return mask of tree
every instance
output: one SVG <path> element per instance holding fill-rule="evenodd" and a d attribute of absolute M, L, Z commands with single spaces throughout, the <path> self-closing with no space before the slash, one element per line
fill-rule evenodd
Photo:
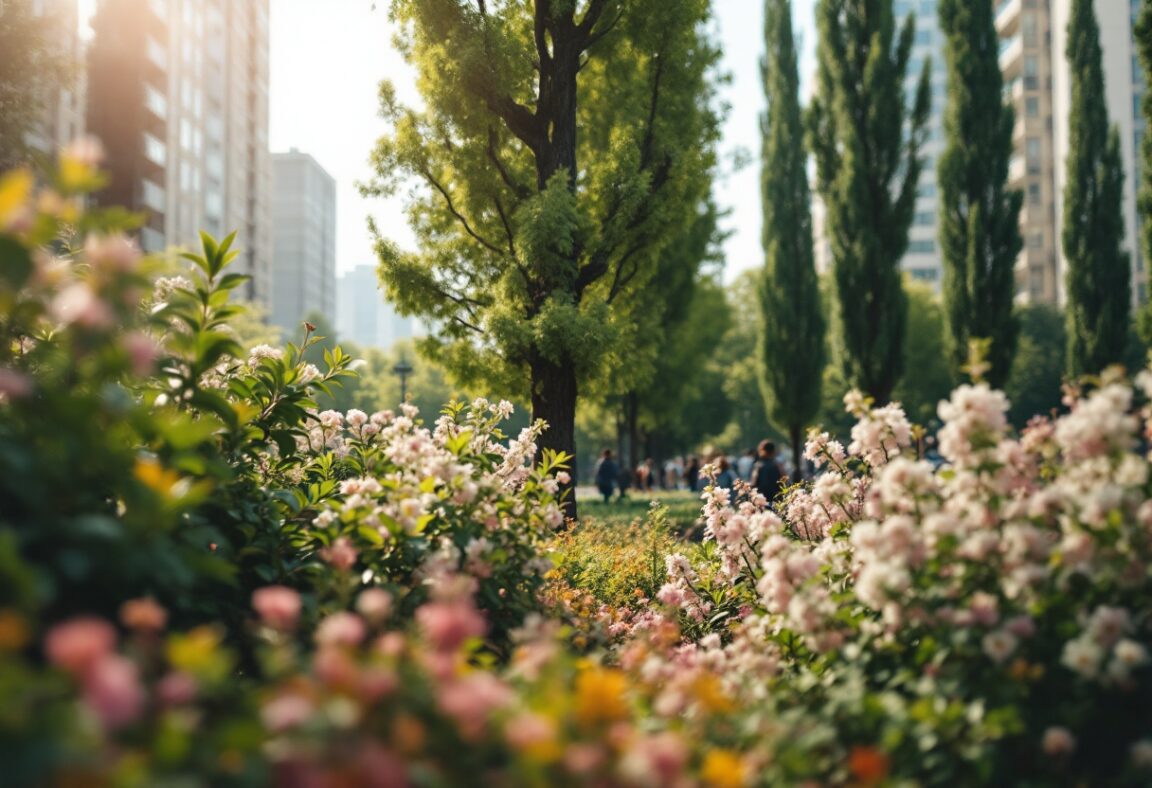
<path fill-rule="evenodd" d="M 908 301 L 908 329 L 905 336 L 904 355 L 907 366 L 916 373 L 903 377 L 893 393 L 893 398 L 901 403 L 910 420 L 926 427 L 937 418 L 937 408 L 940 401 L 950 395 L 953 385 L 953 379 L 945 347 L 945 311 L 941 300 L 928 285 L 910 281 L 905 284 Z"/>
<path fill-rule="evenodd" d="M 378 177 L 364 191 L 386 195 L 413 179 L 422 185 L 410 201 L 409 219 L 420 241 L 420 252 L 403 252 L 379 237 L 380 274 L 389 296 L 403 312 L 430 315 L 438 331 L 424 346 L 463 378 L 527 382 L 533 415 L 550 423 L 540 448 L 574 453 L 574 417 L 580 385 L 595 378 L 614 349 L 623 318 L 614 308 L 621 294 L 649 283 L 661 250 L 691 219 L 708 191 L 719 125 L 710 84 L 719 53 L 704 34 L 710 1 L 540 0 L 530 4 L 459 0 L 392 0 L 391 13 L 402 29 L 397 42 L 403 55 L 418 71 L 423 108 L 402 107 L 387 82 L 381 89 L 383 115 L 395 126 L 373 154 Z"/>
<path fill-rule="evenodd" d="M 1142 138 L 1141 151 L 1141 172 L 1145 174 L 1141 179 L 1140 189 L 1137 200 L 1141 223 L 1141 250 L 1145 263 L 1152 263 L 1152 135 L 1145 133 Z M 1152 84 L 1152 3 L 1143 2 L 1135 31 L 1135 42 L 1145 78 L 1145 84 Z M 1141 340 L 1146 347 L 1152 347 L 1152 300 L 1141 311 L 1138 317 L 1138 328 Z M 1145 89 L 1142 100 L 1141 110 L 1146 128 L 1152 128 L 1152 91 Z"/>
<path fill-rule="evenodd" d="M 1067 269 L 1066 277 L 1068 334 L 1067 367 L 1069 374 L 1097 373 L 1110 364 L 1122 361 L 1127 341 L 1130 304 L 1130 261 L 1122 246 L 1124 227 L 1122 204 L 1123 173 L 1118 130 L 1109 124 L 1098 26 L 1091 0 L 1074 0 L 1067 30 L 1067 54 L 1071 75 L 1071 101 L 1069 119 L 1069 149 L 1065 190 L 1062 240 Z"/>
<path fill-rule="evenodd" d="M 819 409 L 824 360 L 825 324 L 822 313 L 818 279 L 815 270 L 806 155 L 803 143 L 803 126 L 798 94 L 799 89 L 790 0 L 765 0 L 765 57 L 762 63 L 763 86 L 769 104 L 762 121 L 763 153 L 761 184 L 763 218 L 762 243 L 765 254 L 765 274 L 759 282 L 759 305 L 764 327 L 758 344 L 759 378 L 770 419 L 789 437 L 795 468 L 801 468 L 804 429 Z"/>
<path fill-rule="evenodd" d="M 1015 262 L 1023 246 L 1018 224 L 1023 192 L 1006 189 L 1009 161 L 1013 154 L 1014 110 L 1004 101 L 998 55 L 999 39 L 995 29 L 992 0 L 940 0 L 940 23 L 946 38 L 945 52 L 948 70 L 948 102 L 944 122 L 947 146 L 939 161 L 940 215 L 939 237 L 943 256 L 947 351 L 956 378 L 967 361 L 969 339 L 990 338 L 988 382 L 1001 387 L 1010 373 L 1018 328 L 1013 312 Z"/>
<path fill-rule="evenodd" d="M 26 161 L 29 157 L 28 137 L 37 128 L 53 89 L 65 83 L 73 66 L 53 42 L 56 37 L 50 16 L 33 13 L 31 0 L 11 0 L 0 3 L 0 172 Z"/>
<path fill-rule="evenodd" d="M 1023 428 L 1034 415 L 1047 415 L 1061 407 L 1061 385 L 1065 366 L 1066 338 L 1065 317 L 1055 305 L 1035 304 L 1020 308 L 1020 333 L 1018 350 L 1005 390 L 1011 404 L 1009 419 L 1018 428 Z"/>
<path fill-rule="evenodd" d="M 917 185 L 923 164 L 920 154 L 930 107 L 929 63 L 925 63 L 911 111 L 906 107 L 903 86 L 913 45 L 914 19 L 909 15 L 896 42 L 892 0 L 819 0 L 816 13 L 819 33 L 817 91 L 807 116 L 810 143 L 817 163 L 817 186 L 825 204 L 827 228 L 835 272 L 846 378 L 880 402 L 887 402 L 903 370 L 902 352 L 907 307 L 898 265 L 908 246 L 908 231 L 914 215 Z"/>

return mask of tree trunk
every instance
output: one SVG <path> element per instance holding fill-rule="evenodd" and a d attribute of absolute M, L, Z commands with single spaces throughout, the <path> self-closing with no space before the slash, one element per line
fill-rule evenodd
<path fill-rule="evenodd" d="M 635 475 L 640 463 L 639 452 L 640 440 L 638 418 L 638 396 L 635 391 L 630 391 L 626 396 L 626 414 L 629 436 L 629 452 L 626 470 L 629 479 L 636 480 Z"/>
<path fill-rule="evenodd" d="M 799 482 L 803 477 L 802 467 L 801 464 L 803 460 L 803 446 L 801 442 L 802 428 L 799 424 L 793 424 L 790 429 L 790 438 L 792 446 L 793 458 L 793 483 Z"/>
<path fill-rule="evenodd" d="M 576 475 L 575 450 L 575 415 L 577 395 L 577 382 L 575 372 L 571 364 L 558 364 L 538 357 L 530 364 L 532 388 L 531 403 L 533 420 L 542 419 L 549 425 L 539 441 L 539 452 L 549 449 L 571 455 L 569 472 L 572 480 L 561 489 L 568 492 L 564 506 L 565 516 L 573 520 L 577 519 L 577 506 L 575 497 Z"/>

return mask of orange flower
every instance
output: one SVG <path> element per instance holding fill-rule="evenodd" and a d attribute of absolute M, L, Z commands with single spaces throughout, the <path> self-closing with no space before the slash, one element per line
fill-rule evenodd
<path fill-rule="evenodd" d="M 865 785 L 876 785 L 888 776 L 890 765 L 890 760 L 887 754 L 873 747 L 856 746 L 851 750 L 848 760 L 849 772 L 860 782 Z"/>
<path fill-rule="evenodd" d="M 703 783 L 711 788 L 740 788 L 747 783 L 747 769 L 740 756 L 731 750 L 715 749 L 708 752 L 705 756 L 701 767 L 700 776 Z"/>

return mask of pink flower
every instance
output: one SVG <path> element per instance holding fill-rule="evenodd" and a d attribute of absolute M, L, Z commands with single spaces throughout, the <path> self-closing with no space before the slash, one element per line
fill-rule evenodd
<path fill-rule="evenodd" d="M 296 626 L 301 609 L 301 597 L 295 590 L 282 586 L 270 586 L 254 591 L 252 599 L 252 605 L 265 624 L 279 630 L 290 630 Z"/>
<path fill-rule="evenodd" d="M 385 620 L 391 611 L 394 597 L 387 591 L 380 588 L 370 588 L 361 593 L 357 601 L 357 611 L 371 623 L 378 624 Z"/>
<path fill-rule="evenodd" d="M 407 765 L 401 757 L 375 743 L 368 743 L 360 749 L 356 758 L 359 769 L 357 784 L 370 788 L 407 788 L 411 785 L 407 773 Z"/>
<path fill-rule="evenodd" d="M 1069 754 L 1076 749 L 1076 739 L 1068 729 L 1061 726 L 1053 726 L 1045 730 L 1042 740 L 1042 748 L 1045 754 L 1051 756 L 1059 756 Z"/>
<path fill-rule="evenodd" d="M 28 396 L 32 390 L 32 381 L 27 375 L 8 368 L 0 367 L 0 397 L 6 397 L 12 399 L 18 399 Z"/>
<path fill-rule="evenodd" d="M 46 636 L 44 646 L 45 652 L 50 662 L 74 674 L 83 674 L 111 653 L 115 646 L 117 637 L 115 629 L 106 621 L 92 617 L 71 619 L 56 626 Z"/>
<path fill-rule="evenodd" d="M 298 726 L 307 721 L 313 712 L 313 705 L 308 699 L 296 694 L 288 694 L 280 696 L 265 704 L 261 711 L 261 718 L 265 727 L 271 732 L 278 733 Z"/>
<path fill-rule="evenodd" d="M 125 336 L 123 341 L 133 375 L 144 376 L 150 374 L 153 370 L 159 350 L 155 340 L 147 334 L 140 332 L 132 332 Z"/>
<path fill-rule="evenodd" d="M 141 598 L 124 602 L 120 609 L 120 619 L 124 626 L 133 630 L 153 632 L 163 630 L 167 621 L 167 611 L 152 598 Z"/>
<path fill-rule="evenodd" d="M 355 646 L 362 642 L 366 634 L 365 626 L 363 620 L 355 614 L 341 611 L 329 616 L 322 621 L 317 628 L 315 635 L 316 642 L 323 645 L 342 646 Z"/>
<path fill-rule="evenodd" d="M 103 269 L 124 272 L 129 272 L 135 269 L 141 257 L 141 252 L 132 240 L 122 234 L 117 233 L 110 235 L 89 235 L 85 241 L 85 256 L 94 269 L 99 270 Z"/>
<path fill-rule="evenodd" d="M 486 624 L 481 615 L 469 604 L 455 604 L 443 602 L 428 603 L 417 610 L 416 619 L 425 635 L 435 648 L 444 651 L 452 651 L 458 648 L 469 638 L 482 636 L 486 630 Z"/>
<path fill-rule="evenodd" d="M 349 539 L 343 536 L 338 538 L 329 546 L 319 550 L 319 554 L 322 559 L 337 570 L 345 571 L 354 566 L 358 557 L 358 552 Z"/>
<path fill-rule="evenodd" d="M 49 307 L 49 312 L 54 319 L 63 325 L 77 324 L 90 329 L 99 329 L 111 327 L 115 318 L 107 303 L 101 300 L 86 284 L 77 282 L 67 286 L 56 295 Z"/>
<path fill-rule="evenodd" d="M 99 660 L 89 669 L 84 680 L 83 699 L 107 728 L 114 729 L 122 727 L 139 719 L 144 708 L 145 694 L 139 680 L 139 672 L 136 664 L 121 655 L 110 654 Z"/>
<path fill-rule="evenodd" d="M 175 671 L 164 676 L 158 683 L 156 689 L 157 695 L 164 704 L 172 706 L 184 705 L 190 702 L 195 698 L 198 687 L 195 678 L 186 673 Z"/>
<path fill-rule="evenodd" d="M 569 473 L 565 471 L 561 471 L 555 474 L 556 480 L 562 485 L 568 485 L 571 481 L 571 477 Z"/>
<path fill-rule="evenodd" d="M 440 708 L 457 722 L 461 732 L 467 738 L 474 738 L 481 735 L 489 715 L 495 710 L 508 704 L 513 696 L 512 690 L 492 674 L 484 672 L 476 672 L 468 675 L 441 688 L 437 697 Z"/>
<path fill-rule="evenodd" d="M 345 650 L 334 646 L 324 645 L 316 651 L 313 661 L 313 669 L 318 679 L 329 687 L 351 689 L 359 682 L 358 667 Z"/>
<path fill-rule="evenodd" d="M 105 158 L 104 148 L 99 139 L 90 135 L 84 135 L 73 140 L 64 147 L 61 152 L 61 158 L 72 161 L 90 168 L 98 168 Z"/>

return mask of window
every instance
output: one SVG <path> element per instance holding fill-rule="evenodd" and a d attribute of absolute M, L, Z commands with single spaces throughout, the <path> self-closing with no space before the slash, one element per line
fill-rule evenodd
<path fill-rule="evenodd" d="M 1024 86 L 1026 90 L 1035 90 L 1039 88 L 1039 59 L 1034 55 L 1026 55 L 1024 59 Z"/>
<path fill-rule="evenodd" d="M 1028 186 L 1028 199 L 1030 204 L 1035 205 L 1041 205 L 1042 200 L 1040 183 L 1030 183 Z"/>
<path fill-rule="evenodd" d="M 1028 248 L 1033 249 L 1041 249 L 1044 245 L 1044 240 L 1042 232 L 1034 232 L 1029 235 L 1028 240 Z"/>
<path fill-rule="evenodd" d="M 155 163 L 162 167 L 166 165 L 166 146 L 160 140 L 148 133 L 144 133 L 144 151 L 146 156 Z"/>
<path fill-rule="evenodd" d="M 917 212 L 914 217 L 914 224 L 921 226 L 932 226 L 935 222 L 935 215 L 931 212 Z"/>
<path fill-rule="evenodd" d="M 911 240 L 909 246 L 909 252 L 913 254 L 931 254 L 936 251 L 935 241 L 927 239 Z"/>
<path fill-rule="evenodd" d="M 1039 174 L 1041 166 L 1041 140 L 1037 137 L 1029 137 L 1026 142 L 1026 157 L 1027 169 L 1029 174 Z"/>
<path fill-rule="evenodd" d="M 913 280 L 928 282 L 936 282 L 939 277 L 939 273 L 937 269 L 933 268 L 912 268 L 908 270 L 910 275 Z"/>
<path fill-rule="evenodd" d="M 1037 21 L 1035 13 L 1031 12 L 1025 12 L 1022 17 L 1022 38 L 1025 46 L 1035 46 L 1038 40 L 1037 29 Z"/>
<path fill-rule="evenodd" d="M 151 86 L 146 84 L 145 87 L 145 103 L 149 110 L 160 119 L 165 119 L 167 116 L 167 101 L 163 94 L 162 94 Z"/>
<path fill-rule="evenodd" d="M 1030 96 L 1025 99 L 1025 113 L 1028 118 L 1037 118 L 1040 114 L 1040 107 L 1039 98 Z"/>

